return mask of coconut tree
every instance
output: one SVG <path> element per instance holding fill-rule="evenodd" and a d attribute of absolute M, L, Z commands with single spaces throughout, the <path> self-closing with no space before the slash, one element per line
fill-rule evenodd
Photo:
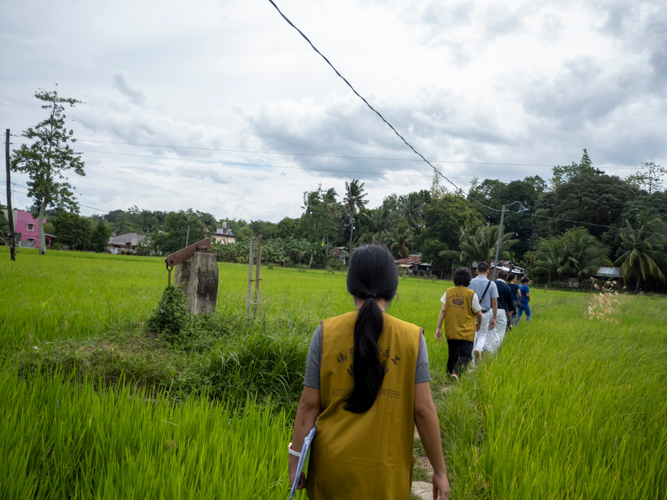
<path fill-rule="evenodd" d="M 390 234 L 391 230 L 394 226 L 394 216 L 390 210 L 384 204 L 376 209 L 366 213 L 364 215 L 371 228 L 370 240 L 375 243 L 379 243 L 384 244 Z"/>
<path fill-rule="evenodd" d="M 495 253 L 498 236 L 498 226 L 491 226 L 487 227 L 481 226 L 473 230 L 470 228 L 463 228 L 460 238 L 459 251 L 447 250 L 440 252 L 441 256 L 454 259 L 458 258 L 461 262 L 465 262 L 471 269 L 473 262 L 489 261 L 495 258 Z M 499 258 L 509 258 L 509 248 L 519 240 L 513 238 L 513 233 L 506 233 L 501 237 Z"/>
<path fill-rule="evenodd" d="M 401 217 L 408 225 L 411 229 L 415 230 L 422 227 L 424 222 L 423 217 L 423 206 L 413 193 L 407 196 L 399 203 L 399 213 Z"/>
<path fill-rule="evenodd" d="M 564 276 L 566 271 L 567 261 L 565 246 L 561 238 L 543 239 L 539 244 L 537 253 L 535 256 L 535 261 L 534 272 L 545 272 L 548 276 L 548 282 Z"/>
<path fill-rule="evenodd" d="M 589 233 L 587 229 L 583 228 L 574 228 L 567 231 L 562 237 L 564 244 L 567 263 L 567 274 L 580 279 L 586 277 L 595 275 L 600 266 L 613 264 L 609 258 L 609 249 L 600 243 L 600 241 Z"/>
<path fill-rule="evenodd" d="M 665 255 L 667 251 L 667 227 L 659 216 L 650 217 L 648 210 L 644 210 L 640 214 L 637 227 L 633 227 L 629 220 L 626 220 L 627 226 L 621 232 L 621 246 L 625 251 L 616 261 L 616 265 L 620 265 L 622 274 L 626 282 L 633 277 L 637 279 L 635 292 L 639 291 L 641 280 L 645 281 L 650 278 L 656 278 L 664 281 L 666 279 L 667 259 Z"/>
<path fill-rule="evenodd" d="M 354 179 L 349 183 L 345 182 L 346 194 L 344 200 L 344 204 L 349 215 L 351 228 L 350 229 L 349 251 L 352 252 L 353 235 L 354 229 L 354 218 L 357 213 L 363 210 L 368 201 L 365 199 L 367 195 L 364 189 L 364 183 L 359 183 L 359 179 Z"/>
<path fill-rule="evenodd" d="M 411 230 L 402 224 L 394 230 L 389 233 L 390 250 L 404 258 L 410 257 L 409 247 L 413 242 L 413 234 Z"/>

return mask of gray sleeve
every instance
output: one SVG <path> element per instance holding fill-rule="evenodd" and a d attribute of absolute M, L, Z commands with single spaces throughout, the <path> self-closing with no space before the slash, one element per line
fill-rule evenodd
<path fill-rule="evenodd" d="M 317 389 L 320 389 L 320 371 L 321 349 L 321 326 L 318 326 L 315 330 L 309 346 L 306 365 L 305 375 L 303 385 Z"/>
<path fill-rule="evenodd" d="M 416 367 L 415 380 L 415 384 L 420 383 L 427 382 L 431 381 L 429 366 L 427 346 L 423 332 L 420 335 L 420 342 L 419 353 Z"/>
<path fill-rule="evenodd" d="M 498 298 L 499 298 L 499 293 L 495 282 L 491 281 L 491 284 L 489 290 L 489 295 L 491 299 Z"/>

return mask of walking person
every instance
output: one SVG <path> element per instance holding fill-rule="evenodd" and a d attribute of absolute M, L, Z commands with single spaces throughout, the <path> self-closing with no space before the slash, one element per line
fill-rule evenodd
<path fill-rule="evenodd" d="M 347 276 L 347 290 L 353 297 L 356 309 L 340 316 L 324 320 L 314 333 L 308 353 L 303 391 L 295 419 L 292 443 L 288 446 L 290 486 L 297 480 L 299 489 L 306 487 L 308 499 L 339 500 L 357 498 L 374 498 L 386 500 L 406 500 L 410 495 L 413 466 L 413 435 L 415 424 L 433 470 L 433 498 L 448 499 L 450 490 L 441 443 L 440 427 L 430 389 L 427 351 L 422 329 L 412 324 L 396 319 L 385 312 L 396 294 L 398 277 L 394 258 L 384 246 L 370 245 L 357 248 L 351 255 Z M 316 429 L 310 453 L 308 477 L 303 474 L 296 478 L 297 465 L 304 440 L 314 425 Z"/>
<path fill-rule="evenodd" d="M 510 329 L 516 324 L 516 316 L 518 304 L 520 297 L 520 286 L 516 282 L 516 274 L 510 272 L 507 279 L 507 283 L 510 288 L 512 292 L 513 312 L 511 319 L 508 325 Z"/>
<path fill-rule="evenodd" d="M 490 351 L 495 352 L 503 341 L 509 321 L 510 315 L 514 310 L 511 290 L 505 280 L 509 277 L 507 271 L 500 270 L 495 281 L 498 291 L 498 313 L 492 341 L 490 344 Z"/>
<path fill-rule="evenodd" d="M 467 267 L 459 267 L 454 273 L 453 281 L 455 286 L 447 290 L 441 299 L 442 305 L 438 320 L 435 336 L 439 342 L 443 337 L 442 327 L 444 320 L 445 332 L 448 345 L 448 352 L 447 373 L 457 381 L 472 358 L 473 344 L 476 331 L 479 331 L 482 321 L 481 307 L 476 293 L 468 287 L 472 278 L 470 271 Z"/>
<path fill-rule="evenodd" d="M 526 318 L 528 324 L 531 320 L 531 311 L 529 303 L 530 301 L 530 292 L 529 285 L 531 281 L 528 277 L 524 277 L 521 281 L 520 292 L 520 300 L 518 309 L 517 322 L 518 323 L 521 317 L 524 312 L 526 313 Z"/>
<path fill-rule="evenodd" d="M 476 293 L 479 299 L 482 315 L 482 320 L 479 331 L 477 332 L 473 349 L 473 355 L 475 360 L 479 360 L 485 348 L 489 350 L 487 344 L 487 339 L 494 330 L 496 324 L 498 291 L 495 283 L 488 279 L 489 265 L 485 262 L 478 263 L 477 272 L 478 276 L 472 279 L 468 287 Z"/>

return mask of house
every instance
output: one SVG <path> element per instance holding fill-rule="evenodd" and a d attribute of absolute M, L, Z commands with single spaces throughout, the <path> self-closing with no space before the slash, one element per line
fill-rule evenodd
<path fill-rule="evenodd" d="M 622 276 L 620 267 L 599 267 L 596 276 L 606 278 L 619 278 Z"/>
<path fill-rule="evenodd" d="M 405 269 L 408 273 L 416 275 L 421 274 L 427 274 L 427 275 L 431 273 L 432 265 L 431 263 L 423 263 L 421 254 L 410 254 L 410 256 L 402 259 L 398 259 L 395 261 L 398 267 Z"/>
<path fill-rule="evenodd" d="M 217 228 L 214 233 L 209 233 L 213 241 L 217 243 L 228 244 L 232 244 L 236 242 L 236 237 L 228 227 L 227 222 L 223 222 L 221 227 Z"/>
<path fill-rule="evenodd" d="M 134 233 L 128 233 L 123 235 L 113 236 L 109 239 L 108 248 L 109 252 L 113 254 L 128 253 L 136 253 L 136 248 L 145 238 L 145 236 Z"/>
<path fill-rule="evenodd" d="M 38 248 L 40 245 L 38 227 L 38 219 L 34 218 L 31 212 L 16 209 L 12 211 L 13 215 L 15 233 L 20 234 L 19 247 L 30 248 Z M 45 234 L 46 244 L 47 248 L 51 248 L 51 241 L 57 236 L 49 234 Z M 9 220 L 7 210 L 3 210 L 3 213 L 6 219 Z M 46 223 L 46 218 L 44 218 L 42 223 Z"/>
<path fill-rule="evenodd" d="M 505 271 L 509 273 L 514 273 L 517 277 L 518 280 L 525 275 L 525 269 L 517 266 L 512 262 L 508 260 L 501 260 L 498 267 L 498 271 Z M 495 261 L 491 261 L 490 266 L 491 269 L 495 268 Z M 476 269 L 476 261 L 473 265 Z"/>

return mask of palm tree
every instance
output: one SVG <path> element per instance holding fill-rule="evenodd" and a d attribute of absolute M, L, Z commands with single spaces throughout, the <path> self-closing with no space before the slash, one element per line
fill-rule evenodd
<path fill-rule="evenodd" d="M 546 240 L 542 240 L 539 245 L 537 254 L 535 256 L 535 262 L 534 271 L 541 271 L 547 273 L 549 283 L 554 278 L 560 278 L 565 274 L 567 261 L 565 246 L 561 238 L 553 238 Z"/>
<path fill-rule="evenodd" d="M 613 264 L 609 258 L 609 249 L 602 244 L 584 228 L 574 228 L 569 230 L 562 236 L 565 246 L 567 262 L 567 273 L 581 279 L 586 277 L 595 275 L 600 266 Z"/>
<path fill-rule="evenodd" d="M 346 182 L 345 185 L 346 191 L 346 195 L 344 199 L 344 203 L 349 214 L 351 227 L 350 235 L 349 248 L 350 254 L 352 251 L 352 246 L 354 226 L 354 217 L 358 211 L 362 211 L 368 202 L 365 198 L 367 195 L 365 192 L 364 187 L 365 183 L 360 184 L 357 179 L 353 179 L 350 183 Z"/>
<path fill-rule="evenodd" d="M 647 210 L 640 212 L 637 229 L 633 227 L 627 219 L 627 227 L 621 231 L 621 247 L 626 251 L 617 259 L 616 264 L 621 266 L 621 272 L 625 281 L 633 277 L 637 278 L 635 292 L 639 291 L 641 279 L 656 278 L 665 281 L 666 277 L 664 269 L 667 269 L 667 259 L 665 255 L 667 251 L 667 227 L 660 217 L 656 216 L 651 218 Z"/>
<path fill-rule="evenodd" d="M 391 211 L 384 205 L 382 205 L 376 209 L 364 214 L 372 229 L 371 242 L 384 244 L 390 233 L 390 228 L 392 228 L 394 223 L 394 217 Z"/>
<path fill-rule="evenodd" d="M 404 258 L 410 257 L 409 247 L 413 242 L 413 234 L 411 230 L 403 225 L 401 225 L 389 234 L 390 247 L 390 251 L 397 252 Z"/>
<path fill-rule="evenodd" d="M 469 228 L 464 228 L 461 233 L 460 240 L 459 251 L 447 250 L 440 252 L 441 256 L 454 259 L 458 258 L 462 262 L 467 263 L 468 267 L 472 268 L 473 262 L 480 262 L 494 260 L 498 234 L 498 226 L 491 226 L 487 227 L 481 226 L 473 230 Z M 506 233 L 501 237 L 499 258 L 509 258 L 509 248 L 517 242 L 512 233 Z"/>
<path fill-rule="evenodd" d="M 399 210 L 400 216 L 404 219 L 408 226 L 414 230 L 423 226 L 423 208 L 416 197 L 413 195 L 416 193 L 411 193 L 402 200 L 399 206 Z"/>

